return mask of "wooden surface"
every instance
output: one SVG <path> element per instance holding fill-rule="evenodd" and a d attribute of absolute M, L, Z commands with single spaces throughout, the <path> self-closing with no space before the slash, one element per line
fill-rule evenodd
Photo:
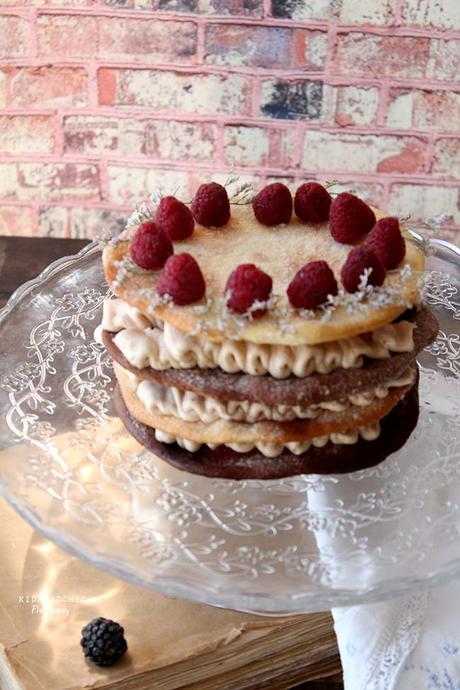
<path fill-rule="evenodd" d="M 45 238 L 0 237 L 0 307 L 4 305 L 11 293 L 22 283 L 35 277 L 51 262 L 58 258 L 78 252 L 88 241 L 82 240 Z M 336 675 L 323 678 L 297 686 L 294 690 L 343 690 L 340 668 L 338 664 Z M 332 627 L 332 620 L 328 612 L 323 615 L 328 618 Z"/>
<path fill-rule="evenodd" d="M 14 237 L 0 237 L 0 307 L 4 304 L 10 295 L 18 286 L 36 276 L 50 263 L 58 258 L 76 253 L 89 242 L 85 240 Z"/>

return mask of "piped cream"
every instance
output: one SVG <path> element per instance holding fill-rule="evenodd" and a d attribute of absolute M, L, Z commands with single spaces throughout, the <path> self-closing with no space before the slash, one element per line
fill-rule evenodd
<path fill-rule="evenodd" d="M 338 368 L 353 368 L 362 366 L 364 357 L 375 359 L 388 358 L 392 353 L 411 352 L 414 346 L 413 335 L 414 324 L 404 320 L 383 326 L 369 333 L 319 345 L 286 346 L 254 343 L 230 340 L 217 343 L 180 331 L 166 322 L 154 321 L 118 298 L 105 302 L 102 323 L 104 330 L 115 332 L 114 342 L 131 365 L 141 369 L 145 367 L 161 370 L 172 368 L 185 369 L 196 367 L 207 369 L 219 368 L 228 373 L 244 372 L 253 375 L 269 375 L 281 380 L 292 375 L 304 377 L 314 373 L 328 373 Z"/>

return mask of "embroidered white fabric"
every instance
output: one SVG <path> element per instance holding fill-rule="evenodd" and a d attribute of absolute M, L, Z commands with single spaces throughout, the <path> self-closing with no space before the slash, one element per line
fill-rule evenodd
<path fill-rule="evenodd" d="M 460 580 L 449 585 L 380 603 L 368 605 L 338 608 L 332 610 L 344 675 L 344 690 L 460 690 Z"/>

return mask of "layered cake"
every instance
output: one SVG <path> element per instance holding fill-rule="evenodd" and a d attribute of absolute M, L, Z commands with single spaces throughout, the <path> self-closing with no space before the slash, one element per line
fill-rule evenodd
<path fill-rule="evenodd" d="M 115 296 L 104 304 L 102 339 L 113 358 L 118 387 L 115 394 L 117 411 L 130 433 L 157 457 L 185 471 L 216 477 L 270 479 L 304 473 L 336 473 L 352 471 L 377 464 L 406 443 L 418 420 L 418 377 L 416 355 L 437 336 L 437 321 L 420 299 L 425 257 L 395 218 L 384 216 L 351 193 L 334 194 L 314 181 L 301 185 L 294 194 L 281 183 L 270 184 L 249 200 L 245 191 L 229 199 L 226 187 L 213 182 L 199 187 L 192 202 L 186 204 L 171 196 L 163 197 L 103 250 L 105 277 Z"/>

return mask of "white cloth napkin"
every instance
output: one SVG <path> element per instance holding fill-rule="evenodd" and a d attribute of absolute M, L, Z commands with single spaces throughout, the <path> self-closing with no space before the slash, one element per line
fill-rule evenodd
<path fill-rule="evenodd" d="M 448 585 L 381 603 L 332 609 L 332 612 L 344 674 L 344 690 L 460 690 L 460 580 Z"/>

